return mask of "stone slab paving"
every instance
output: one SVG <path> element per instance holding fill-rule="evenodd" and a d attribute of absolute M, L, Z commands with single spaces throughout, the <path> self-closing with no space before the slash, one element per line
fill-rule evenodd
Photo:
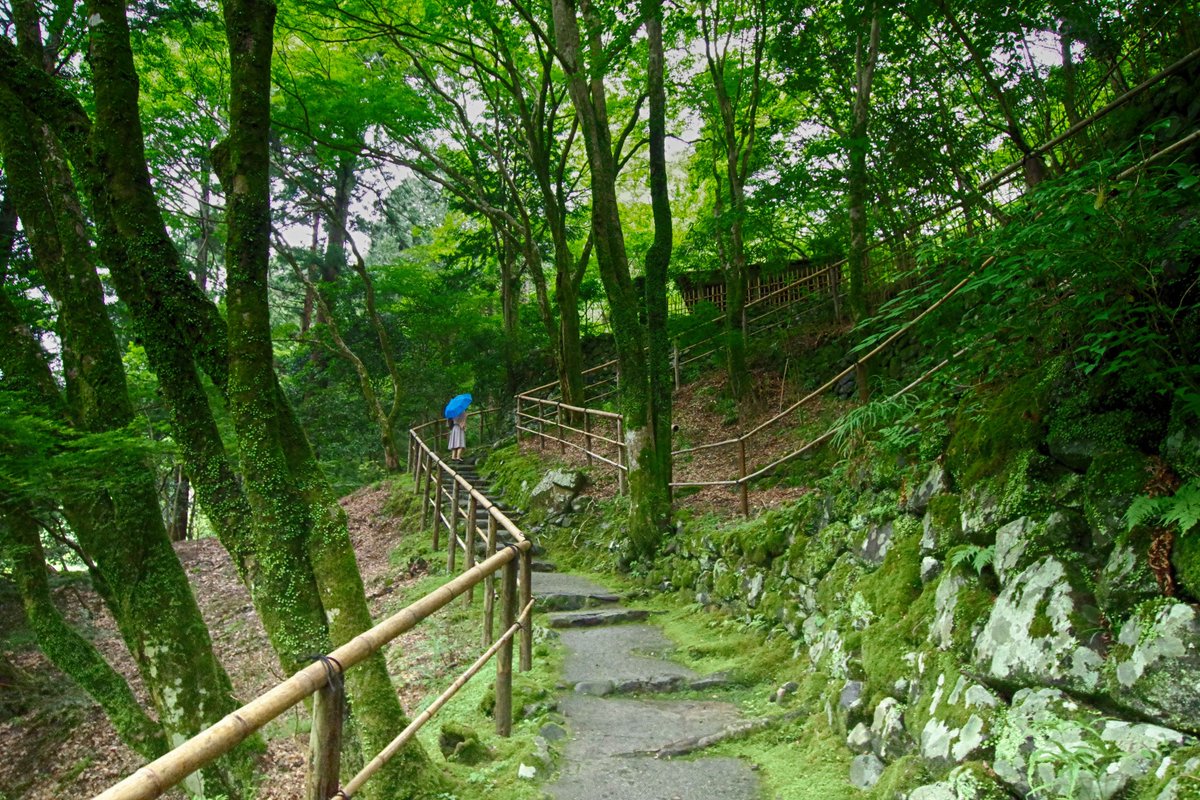
<path fill-rule="evenodd" d="M 627 619 L 620 607 L 598 611 L 544 615 L 541 621 L 560 628 L 565 620 L 584 621 L 587 627 L 569 627 L 560 634 L 566 653 L 563 677 L 574 688 L 558 701 L 571 735 L 563 751 L 558 776 L 544 788 L 556 800 L 755 800 L 761 795 L 757 777 L 747 762 L 734 758 L 656 759 L 649 753 L 681 740 L 714 734 L 737 724 L 742 718 L 734 704 L 713 701 L 653 699 L 597 696 L 618 692 L 667 691 L 705 680 L 689 669 L 666 659 L 673 646 L 659 628 L 645 624 L 613 624 Z M 539 595 L 549 589 L 544 582 L 538 587 Z M 575 580 L 563 575 L 563 587 Z"/>

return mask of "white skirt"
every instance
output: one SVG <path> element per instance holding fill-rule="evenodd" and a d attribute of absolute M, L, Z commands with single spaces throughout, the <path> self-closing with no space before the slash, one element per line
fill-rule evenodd
<path fill-rule="evenodd" d="M 450 450 L 465 448 L 465 429 L 457 425 L 452 425 L 451 427 L 448 446 Z"/>

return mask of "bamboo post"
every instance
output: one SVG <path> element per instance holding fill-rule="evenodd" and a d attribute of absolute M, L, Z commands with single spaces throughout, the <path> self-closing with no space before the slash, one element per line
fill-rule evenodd
<path fill-rule="evenodd" d="M 408 446 L 406 465 L 414 480 L 416 480 L 415 457 L 414 459 L 415 449 L 415 435 L 410 431 Z"/>
<path fill-rule="evenodd" d="M 591 439 L 590 430 L 591 432 L 590 414 L 586 410 L 583 415 L 585 452 L 588 466 L 592 466 L 593 461 L 591 449 Z"/>
<path fill-rule="evenodd" d="M 522 418 L 521 395 L 518 394 L 515 398 L 515 410 L 516 434 L 518 446 L 522 443 L 522 427 L 523 422 Z"/>
<path fill-rule="evenodd" d="M 855 372 L 859 398 L 862 403 L 867 403 L 869 399 L 868 374 L 866 363 L 858 360 L 855 364 Z"/>
<path fill-rule="evenodd" d="M 511 734 L 512 724 L 512 663 L 513 649 L 512 640 L 510 637 L 502 646 L 497 655 L 494 715 L 497 735 L 507 738 Z M 501 629 L 508 630 L 513 624 L 516 616 L 515 607 L 517 588 L 517 564 L 515 558 L 506 564 L 503 569 L 501 599 Z"/>
<path fill-rule="evenodd" d="M 315 693 L 310 734 L 309 764 L 306 785 L 306 800 L 328 800 L 336 794 L 339 788 L 340 758 L 342 743 L 344 712 L 344 696 L 341 673 L 335 671 L 326 661 L 329 677 L 327 684 Z"/>
<path fill-rule="evenodd" d="M 544 418 L 544 406 L 540 399 L 537 403 L 538 411 L 538 427 L 539 447 L 543 450 L 545 449 Z"/>
<path fill-rule="evenodd" d="M 426 525 L 426 520 L 430 510 L 431 500 L 431 488 L 433 477 L 433 465 L 432 458 L 427 457 L 425 460 L 425 474 L 422 507 L 421 527 L 424 529 Z"/>
<path fill-rule="evenodd" d="M 458 536 L 460 511 L 459 502 L 459 485 L 457 477 L 452 477 L 453 483 L 450 498 L 450 511 L 448 517 L 449 522 L 447 552 L 447 568 L 449 574 L 454 574 L 456 563 L 456 553 L 458 545 Z"/>
<path fill-rule="evenodd" d="M 532 587 L 532 548 L 522 551 L 520 558 L 520 599 L 518 606 L 523 609 L 533 600 Z M 520 640 L 519 671 L 524 672 L 532 670 L 532 624 L 528 619 L 521 629 Z"/>
<path fill-rule="evenodd" d="M 489 573 L 484 580 L 484 628 L 483 639 L 484 646 L 490 646 L 494 639 L 494 627 L 495 578 L 493 573 Z M 495 516 L 489 511 L 485 556 L 489 558 L 495 554 L 497 533 L 497 522 Z"/>
<path fill-rule="evenodd" d="M 482 410 L 478 413 L 479 427 L 479 440 L 477 445 L 481 445 L 484 440 L 484 414 Z"/>
<path fill-rule="evenodd" d="M 476 519 L 477 509 L 477 501 L 475 495 L 471 494 L 468 501 L 468 510 L 465 537 L 465 571 L 473 568 L 475 564 L 475 543 L 477 531 Z M 473 604 L 474 586 L 472 586 L 464 596 L 464 606 L 469 608 Z"/>
<path fill-rule="evenodd" d="M 435 551 L 439 546 L 439 529 L 442 523 L 442 500 L 444 492 L 444 464 L 439 463 L 437 471 L 437 485 L 435 491 L 435 501 L 433 507 L 433 517 L 432 547 Z"/>
<path fill-rule="evenodd" d="M 414 461 L 410 463 L 412 467 L 415 494 L 420 494 L 421 488 L 421 469 L 423 462 L 424 454 L 424 450 L 417 445 L 417 439 L 415 433 L 412 434 L 414 455 L 413 456 Z"/>
<path fill-rule="evenodd" d="M 623 422 L 619 416 L 616 420 L 617 443 L 618 485 L 618 493 L 625 493 L 626 483 L 625 469 L 627 460 L 626 457 L 626 447 L 623 435 Z"/>
<path fill-rule="evenodd" d="M 558 402 L 556 405 L 556 414 L 557 434 L 560 445 L 560 452 L 565 454 L 565 447 L 566 447 L 563 430 L 562 411 L 562 403 Z"/>
<path fill-rule="evenodd" d="M 747 472 L 746 467 L 746 446 L 744 438 L 739 438 L 739 485 L 741 510 L 744 517 L 749 517 L 748 491 L 748 482 L 745 480 Z"/>

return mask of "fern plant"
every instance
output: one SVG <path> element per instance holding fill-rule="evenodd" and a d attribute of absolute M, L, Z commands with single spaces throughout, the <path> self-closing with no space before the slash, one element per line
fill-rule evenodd
<path fill-rule="evenodd" d="M 981 575 L 985 569 L 993 564 L 995 555 L 995 545 L 982 546 L 973 544 L 963 544 L 952 549 L 949 553 L 947 559 L 948 568 L 952 570 L 965 563 L 970 565 L 977 575 Z"/>
<path fill-rule="evenodd" d="M 1192 480 L 1183 484 L 1171 495 L 1155 497 L 1143 495 L 1134 499 L 1125 515 L 1125 521 L 1128 529 L 1132 529 L 1140 524 L 1153 522 L 1165 526 L 1177 523 L 1180 534 L 1193 534 L 1200 520 L 1200 481 Z"/>

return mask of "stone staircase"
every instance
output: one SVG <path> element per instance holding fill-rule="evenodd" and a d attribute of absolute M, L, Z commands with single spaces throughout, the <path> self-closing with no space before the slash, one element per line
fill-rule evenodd
<path fill-rule="evenodd" d="M 535 541 L 531 590 L 536 598 L 535 623 L 559 640 L 566 654 L 554 718 L 543 726 L 537 749 L 542 769 L 558 769 L 544 788 L 555 800 L 707 800 L 756 800 L 761 790 L 751 765 L 733 757 L 702 757 L 677 762 L 669 756 L 690 752 L 692 742 L 716 739 L 747 724 L 734 704 L 716 699 L 672 699 L 670 693 L 719 691 L 729 683 L 723 675 L 703 676 L 669 658 L 674 646 L 645 610 L 625 606 L 621 595 L 587 577 L 558 572 Z M 478 471 L 474 458 L 452 466 L 484 496 L 493 498 L 493 486 Z M 483 530 L 488 526 L 488 513 L 477 506 L 474 523 Z M 521 512 L 496 501 L 496 506 L 514 521 L 520 521 Z M 469 513 L 469 494 L 459 491 L 459 507 Z M 497 549 L 509 544 L 502 529 L 498 532 Z M 477 539 L 476 557 L 484 557 L 485 544 Z M 452 486 L 443 474 L 443 488 Z M 551 748 L 561 751 L 555 760 Z"/>

